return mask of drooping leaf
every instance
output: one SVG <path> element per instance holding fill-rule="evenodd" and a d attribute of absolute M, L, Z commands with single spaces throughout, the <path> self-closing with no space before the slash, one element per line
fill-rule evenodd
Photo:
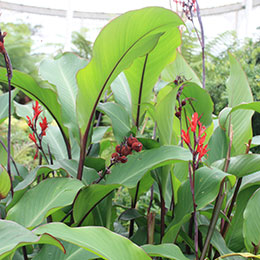
<path fill-rule="evenodd" d="M 26 227 L 34 227 L 42 223 L 42 222 L 46 217 L 60 208 L 72 204 L 73 200 L 79 189 L 83 186 L 82 182 L 74 179 L 66 178 L 50 178 L 41 182 L 36 186 L 25 193 L 23 197 L 19 200 L 17 204 L 10 209 L 7 215 L 7 219 L 15 221 L 20 224 Z"/>
<path fill-rule="evenodd" d="M 237 106 L 244 102 L 248 103 L 253 102 L 253 98 L 250 87 L 248 83 L 247 78 L 245 74 L 240 65 L 233 55 L 229 54 L 229 58 L 231 66 L 230 76 L 226 83 L 228 96 L 229 106 L 232 108 Z M 236 111 L 231 114 L 231 121 L 233 132 L 233 139 L 232 144 L 234 148 L 232 155 L 236 155 L 244 153 L 245 149 L 244 144 L 248 142 L 252 137 L 251 118 L 254 112 L 245 110 L 239 110 L 241 111 Z"/>
<path fill-rule="evenodd" d="M 147 254 L 153 257 L 166 257 L 167 259 L 182 260 L 188 260 L 181 251 L 179 247 L 173 244 L 162 244 L 158 245 L 143 245 L 142 247 Z"/>
<path fill-rule="evenodd" d="M 223 180 L 227 178 L 231 183 L 231 185 L 234 185 L 236 179 L 235 176 L 230 175 L 218 169 L 214 168 L 202 167 L 196 171 L 195 186 L 195 199 L 197 206 L 197 210 L 204 208 L 208 204 L 214 200 L 218 194 L 220 185 Z M 164 243 L 170 242 L 175 240 L 177 234 L 182 224 L 186 222 L 189 219 L 190 215 L 193 211 L 193 206 L 192 197 L 190 189 L 190 184 L 188 179 L 181 186 L 178 191 L 178 202 L 175 207 L 175 217 L 167 228 L 165 235 L 163 238 Z"/>
<path fill-rule="evenodd" d="M 192 69 L 188 64 L 182 55 L 178 52 L 177 53 L 175 60 L 164 68 L 161 75 L 162 80 L 169 82 L 171 82 L 175 80 L 177 76 L 183 76 L 188 80 L 195 83 L 200 86 L 202 86 L 200 81 L 198 77 Z"/>
<path fill-rule="evenodd" d="M 229 166 L 227 172 L 238 177 L 242 177 L 251 174 L 255 172 L 260 171 L 260 155 L 258 154 L 243 154 L 245 155 L 240 155 L 233 157 L 230 158 L 230 161 Z M 225 159 L 223 159 L 213 163 L 212 166 L 216 167 L 220 169 L 223 169 L 225 163 Z"/>
<path fill-rule="evenodd" d="M 119 186 L 117 185 L 106 185 L 94 184 L 86 187 L 80 191 L 75 201 L 73 209 L 73 215 L 75 223 L 79 223 L 83 218 L 88 213 L 104 198 L 112 191 Z"/>
<path fill-rule="evenodd" d="M 8 194 L 11 189 L 11 181 L 8 173 L 4 167 L 0 165 L 0 201 L 5 198 L 6 198 Z"/>
<path fill-rule="evenodd" d="M 76 75 L 79 70 L 83 68 L 87 65 L 88 61 L 83 59 L 76 55 L 72 53 L 65 53 L 57 59 L 51 60 L 45 60 L 41 63 L 39 68 L 39 72 L 43 79 L 56 86 L 57 91 L 58 95 L 58 100 L 61 105 L 62 117 L 64 125 L 73 131 L 73 132 L 76 137 L 79 133 L 77 121 L 76 108 L 76 98 L 78 90 L 76 79 Z"/>
<path fill-rule="evenodd" d="M 53 245 L 57 247 L 64 252 L 66 252 L 65 251 L 62 245 L 58 240 L 51 236 L 47 234 L 43 234 L 40 236 L 35 235 L 35 234 L 24 227 L 15 222 L 6 220 L 0 220 L 0 259 L 3 259 L 4 257 L 9 255 L 15 252 L 16 249 L 23 246 L 33 244 L 48 244 Z"/>
<path fill-rule="evenodd" d="M 152 169 L 168 164 L 180 161 L 186 161 L 191 160 L 191 155 L 189 151 L 183 148 L 176 146 L 164 146 L 154 149 L 148 150 L 128 156 L 128 162 L 124 164 L 119 164 L 113 167 L 110 174 L 109 174 L 107 179 L 106 184 L 118 184 L 123 185 L 129 188 L 135 187 L 138 181 L 143 177 L 145 173 Z"/>
<path fill-rule="evenodd" d="M 139 10 L 126 13 L 115 19 L 103 29 L 95 41 L 93 49 L 93 58 L 86 68 L 79 71 L 77 78 L 79 89 L 77 100 L 77 111 L 80 128 L 83 134 L 90 126 L 96 107 L 101 96 L 106 87 L 109 86 L 119 73 L 130 66 L 135 59 L 144 55 L 152 51 L 157 44 L 160 37 L 166 32 L 182 24 L 181 19 L 175 14 L 169 10 L 155 7 L 150 7 Z M 154 17 L 160 17 L 160 19 L 154 19 Z M 127 25 L 127 31 L 125 29 Z"/>
<path fill-rule="evenodd" d="M 249 253 L 245 252 L 247 253 L 242 253 L 242 252 L 240 253 L 232 253 L 223 255 L 220 257 L 216 259 L 218 260 L 225 259 L 227 257 L 233 257 L 237 256 L 248 258 L 255 258 L 260 259 L 260 255 L 256 255 Z M 237 257 L 236 259 L 238 259 Z"/>
<path fill-rule="evenodd" d="M 106 228 L 100 227 L 89 227 L 71 228 L 66 225 L 62 223 L 52 223 L 43 225 L 35 229 L 34 233 L 39 235 L 42 234 L 47 233 L 55 237 L 66 241 L 72 243 L 89 251 L 95 254 L 103 259 L 116 260 L 130 260 L 134 259 L 151 260 L 151 258 L 139 247 L 126 238 L 122 236 L 112 232 Z"/>
<path fill-rule="evenodd" d="M 250 251 L 254 249 L 254 245 L 257 248 L 260 242 L 260 224 L 259 220 L 260 210 L 260 189 L 259 189 L 254 192 L 254 193 L 249 200 L 243 214 L 244 221 L 243 226 L 243 234 L 246 247 L 248 251 Z"/>
<path fill-rule="evenodd" d="M 109 102 L 101 104 L 99 104 L 98 109 L 98 110 L 105 114 L 111 119 L 114 135 L 118 143 L 122 142 L 124 137 L 128 136 L 130 131 L 131 131 L 130 123 L 130 119 L 128 114 L 126 110 L 120 105 L 115 103 Z"/>

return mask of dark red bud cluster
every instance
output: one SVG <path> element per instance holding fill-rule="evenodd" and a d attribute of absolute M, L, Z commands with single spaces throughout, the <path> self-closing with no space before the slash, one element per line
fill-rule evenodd
<path fill-rule="evenodd" d="M 117 151 L 111 155 L 111 161 L 116 162 L 126 163 L 128 160 L 127 156 L 131 154 L 133 150 L 137 152 L 139 152 L 141 151 L 143 146 L 142 143 L 139 142 L 138 139 L 130 135 L 128 138 L 119 145 L 117 145 L 115 149 Z"/>

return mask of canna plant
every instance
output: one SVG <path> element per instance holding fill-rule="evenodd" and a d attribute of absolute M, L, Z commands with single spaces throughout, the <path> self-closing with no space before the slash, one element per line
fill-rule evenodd
<path fill-rule="evenodd" d="M 251 119 L 254 111 L 260 112 L 259 102 L 254 102 L 246 77 L 237 60 L 230 54 L 230 77 L 226 82 L 229 104 L 217 117 L 213 115 L 213 104 L 209 95 L 177 49 L 181 42 L 179 27 L 184 24 L 177 14 L 164 8 L 150 7 L 125 13 L 112 21 L 101 31 L 94 44 L 91 61 L 82 59 L 72 53 L 65 53 L 57 59 L 43 61 L 38 69 L 43 82 L 37 83 L 31 76 L 11 69 L 13 77 L 6 77 L 6 68 L 0 68 L 0 81 L 20 90 L 34 100 L 30 105 L 21 105 L 12 100 L 17 90 L 1 96 L 1 123 L 13 113 L 26 119 L 30 132 L 29 136 L 36 148 L 35 161 L 39 156 L 39 165 L 30 171 L 15 161 L 10 146 L 10 130 L 7 139 L 1 136 L 0 200 L 0 259 L 107 259 L 111 260 L 156 259 L 214 259 L 218 258 L 237 259 L 259 257 L 260 229 L 258 218 L 259 214 L 260 155 L 250 153 L 250 147 L 259 144 L 259 137 L 252 138 Z M 125 192 L 131 202 L 124 205 L 118 203 L 118 195 Z M 148 202 L 142 207 L 144 195 Z"/>

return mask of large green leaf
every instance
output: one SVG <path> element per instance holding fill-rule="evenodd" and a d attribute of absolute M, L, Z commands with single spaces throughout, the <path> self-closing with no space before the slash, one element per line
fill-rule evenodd
<path fill-rule="evenodd" d="M 214 168 L 203 167 L 196 171 L 195 184 L 195 199 L 197 206 L 197 211 L 203 208 L 215 199 L 218 194 L 220 185 L 223 180 L 227 178 L 231 183 L 231 185 L 234 185 L 236 179 L 235 176 L 230 175 L 218 169 Z M 175 208 L 175 217 L 168 227 L 165 234 L 162 241 L 166 243 L 174 241 L 177 235 L 182 224 L 186 222 L 190 217 L 190 215 L 193 211 L 193 204 L 189 180 L 186 180 L 181 186 L 178 191 L 178 202 Z"/>
<path fill-rule="evenodd" d="M 60 260 L 77 260 L 82 259 L 87 260 L 99 258 L 96 255 L 82 248 L 70 243 L 62 241 L 62 243 L 66 251 L 66 253 L 62 252 L 61 250 L 56 247 L 49 245 L 44 245 L 40 252 L 32 259 L 35 260 L 51 259 Z"/>
<path fill-rule="evenodd" d="M 32 77 L 24 73 L 14 70 L 13 72 L 12 85 L 17 88 L 21 90 L 32 99 L 37 99 L 50 113 L 57 123 L 63 134 L 63 138 L 68 139 L 68 130 L 64 124 L 61 117 L 61 106 L 57 99 L 57 94 L 48 86 L 44 85 L 44 87 L 40 86 Z M 6 75 L 6 71 L 4 68 L 0 68 L 0 82 L 7 83 Z"/>
<path fill-rule="evenodd" d="M 128 156 L 128 162 L 124 164 L 119 164 L 113 167 L 110 174 L 108 176 L 106 183 L 109 184 L 119 184 L 127 186 L 128 188 L 132 188 L 136 186 L 137 182 L 143 177 L 145 173 L 152 169 L 165 165 L 176 162 L 181 161 L 186 161 L 191 160 L 191 153 L 186 149 L 176 146 L 164 146 L 154 149 L 148 150 Z"/>
<path fill-rule="evenodd" d="M 93 57 L 90 63 L 83 69 L 79 71 L 77 78 L 79 89 L 77 100 L 77 111 L 81 132 L 84 133 L 86 129 L 90 129 L 90 125 L 98 102 L 105 88 L 110 85 L 119 73 L 130 66 L 135 59 L 144 55 L 152 51 L 157 44 L 160 37 L 168 31 L 182 24 L 182 20 L 175 14 L 171 11 L 163 8 L 155 7 L 150 7 L 139 10 L 128 12 L 115 19 L 104 28 L 96 39 L 93 49 Z"/>
<path fill-rule="evenodd" d="M 259 189 L 254 192 L 254 193 L 249 200 L 243 214 L 244 219 L 243 228 L 243 234 L 246 247 L 248 251 L 250 251 L 254 249 L 254 244 L 257 248 L 260 242 L 260 224 L 259 220 L 260 210 L 260 189 Z"/>
<path fill-rule="evenodd" d="M 79 134 L 77 125 L 76 106 L 76 98 L 78 90 L 76 79 L 76 75 L 78 71 L 86 66 L 89 61 L 82 59 L 78 56 L 72 53 L 65 53 L 57 59 L 51 60 L 45 60 L 40 64 L 39 71 L 40 75 L 46 80 L 50 83 L 56 86 L 58 95 L 58 100 L 61 105 L 62 117 L 64 125 L 71 129 L 77 136 Z"/>
<path fill-rule="evenodd" d="M 127 80 L 124 73 L 123 72 L 118 75 L 118 76 L 113 82 L 111 85 L 111 89 L 112 91 L 116 102 L 124 107 L 128 114 L 131 119 L 132 111 L 132 101 L 130 88 Z"/>
<path fill-rule="evenodd" d="M 142 247 L 150 256 L 155 257 L 165 257 L 168 259 L 183 260 L 187 260 L 189 259 L 185 257 L 181 251 L 179 247 L 173 244 L 162 244 L 158 245 L 143 245 Z"/>
<path fill-rule="evenodd" d="M 0 259 L 2 259 L 6 256 L 15 252 L 16 249 L 23 246 L 33 244 L 47 244 L 54 245 L 61 249 L 64 253 L 65 251 L 61 243 L 53 237 L 47 234 L 43 234 L 40 236 L 35 235 L 35 234 L 24 227 L 12 221 L 4 220 L 0 220 Z"/>
<path fill-rule="evenodd" d="M 7 197 L 8 194 L 11 189 L 11 181 L 8 173 L 4 167 L 0 165 L 0 201 L 6 197 Z"/>
<path fill-rule="evenodd" d="M 129 115 L 125 109 L 120 105 L 115 103 L 109 102 L 101 104 L 99 104 L 98 109 L 98 110 L 105 114 L 111 119 L 114 135 L 118 143 L 120 143 L 123 141 L 124 137 L 128 136 L 131 129 L 130 124 L 130 120 Z"/>
<path fill-rule="evenodd" d="M 73 211 L 73 215 L 75 223 L 79 223 L 87 213 L 88 213 L 106 196 L 112 191 L 119 186 L 117 185 L 107 185 L 93 184 L 95 185 L 90 185 L 80 191 L 74 203 Z"/>
<path fill-rule="evenodd" d="M 152 90 L 157 82 L 161 72 L 165 66 L 174 60 L 176 55 L 176 49 L 181 43 L 180 33 L 175 24 L 168 29 L 160 39 L 157 46 L 154 49 L 147 57 L 141 57 L 135 60 L 131 66 L 131 67 L 124 71 L 129 84 L 131 90 L 132 104 L 132 110 L 133 118 L 136 119 L 138 106 L 140 105 L 139 117 L 141 117 L 144 111 L 145 106 L 143 105 L 151 100 L 151 94 Z M 178 17 L 174 17 L 179 26 L 181 22 Z"/>
<path fill-rule="evenodd" d="M 10 209 L 7 215 L 7 219 L 15 221 L 20 224 L 26 227 L 34 227 L 38 225 L 43 222 L 44 218 L 51 214 L 60 208 L 64 207 L 68 205 L 72 204 L 73 200 L 79 189 L 83 186 L 82 182 L 74 179 L 68 178 L 51 178 L 43 181 L 39 184 L 25 193 L 15 206 Z"/>
<path fill-rule="evenodd" d="M 122 236 L 112 232 L 106 228 L 100 227 L 89 227 L 71 228 L 62 223 L 52 223 L 43 225 L 35 229 L 34 233 L 39 235 L 42 234 L 47 233 L 57 238 L 61 239 L 79 246 L 97 255 L 103 259 L 112 260 L 131 260 L 135 259 L 150 260 L 152 259 L 139 247 L 126 238 Z"/>
<path fill-rule="evenodd" d="M 253 98 L 250 87 L 248 83 L 247 78 L 244 72 L 235 57 L 229 54 L 229 58 L 231 66 L 230 76 L 226 83 L 228 96 L 229 106 L 232 108 L 244 102 L 248 103 L 253 102 Z M 236 111 L 232 113 L 231 117 L 231 121 L 233 132 L 233 140 L 232 144 L 234 148 L 232 155 L 240 154 L 245 152 L 245 148 L 244 144 L 248 142 L 252 137 L 251 118 L 254 112 L 241 110 L 240 111 Z"/>
<path fill-rule="evenodd" d="M 240 155 L 233 157 L 230 158 L 230 161 L 229 166 L 227 172 L 238 177 L 242 177 L 251 174 L 255 172 L 260 171 L 260 155 L 258 154 L 243 154 L 245 155 Z M 212 166 L 222 169 L 224 168 L 225 160 L 226 159 L 222 159 L 213 163 Z"/>
<path fill-rule="evenodd" d="M 0 123 L 2 123 L 8 116 L 9 99 L 9 93 L 5 93 L 1 95 L 0 96 Z M 17 90 L 13 90 L 11 94 L 11 100 L 13 100 L 13 99 L 17 93 L 18 92 Z M 13 113 L 13 101 L 11 104 L 11 113 Z"/>
<path fill-rule="evenodd" d="M 170 64 L 166 66 L 162 72 L 161 76 L 162 80 L 169 82 L 171 82 L 175 80 L 177 76 L 183 76 L 188 80 L 195 83 L 200 86 L 202 86 L 200 81 L 198 77 L 192 69 L 188 64 L 182 55 L 178 52 L 177 51 L 176 59 Z"/>

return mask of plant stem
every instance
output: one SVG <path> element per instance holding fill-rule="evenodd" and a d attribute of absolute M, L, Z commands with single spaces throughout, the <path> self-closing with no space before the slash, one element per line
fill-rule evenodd
<path fill-rule="evenodd" d="M 148 54 L 146 54 L 143 68 L 141 79 L 139 91 L 139 95 L 137 109 L 136 124 L 137 130 L 139 127 L 139 121 L 140 113 L 141 101 L 142 93 L 144 78 L 145 72 L 148 56 Z"/>
<path fill-rule="evenodd" d="M 161 205 L 161 224 L 160 222 L 161 228 L 161 232 L 160 241 L 161 243 L 165 232 L 165 216 L 166 212 L 165 201 L 163 195 L 163 193 L 161 183 L 158 183 L 160 195 Z"/>
<path fill-rule="evenodd" d="M 27 246 L 23 246 L 22 248 L 24 259 L 24 260 L 28 260 L 27 252 L 26 247 Z"/>

